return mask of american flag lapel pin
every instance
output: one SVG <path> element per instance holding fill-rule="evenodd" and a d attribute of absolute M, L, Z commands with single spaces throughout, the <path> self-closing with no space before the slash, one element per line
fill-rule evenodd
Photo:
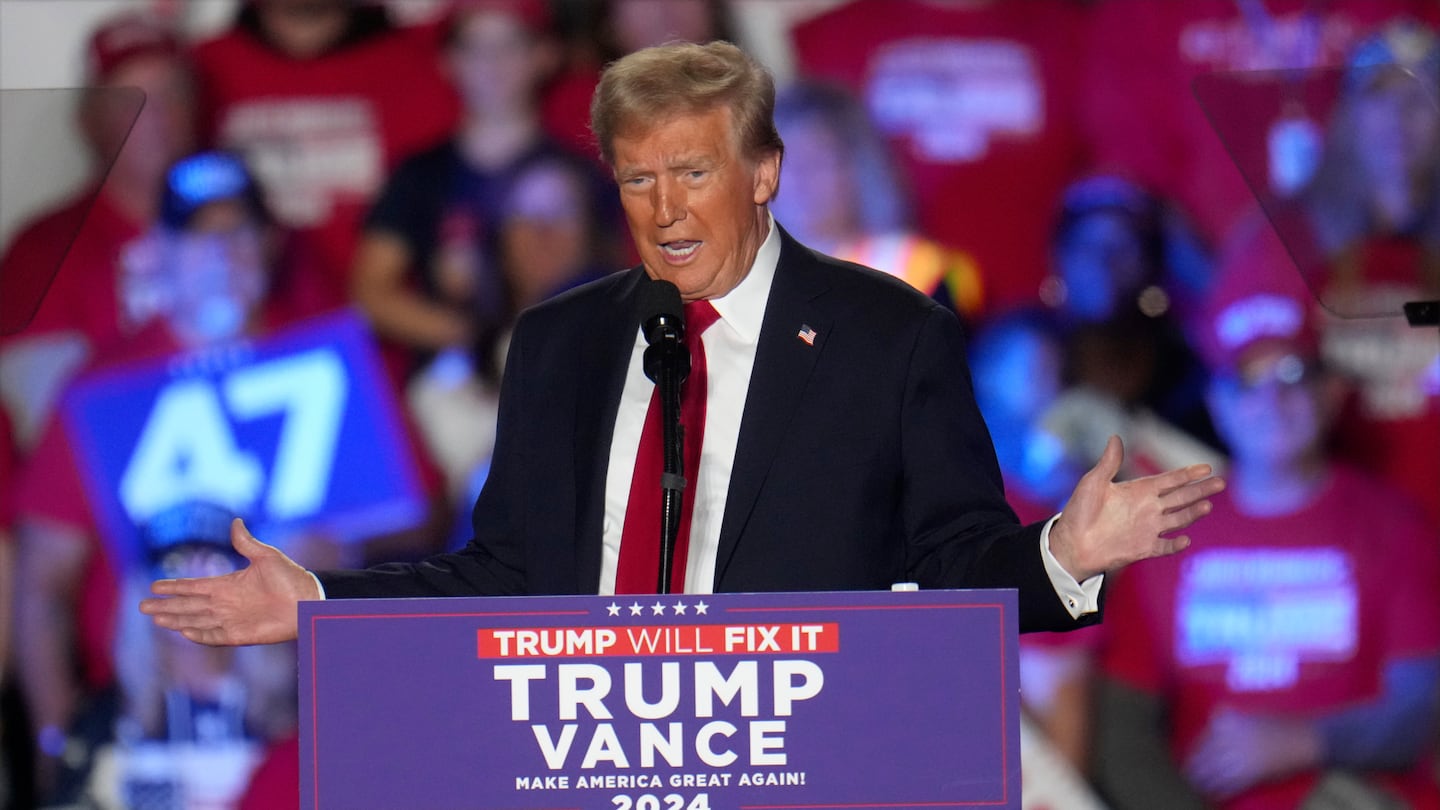
<path fill-rule="evenodd" d="M 807 324 L 802 324 L 797 334 L 798 338 L 809 346 L 814 346 L 815 341 L 818 336 L 817 332 Z"/>

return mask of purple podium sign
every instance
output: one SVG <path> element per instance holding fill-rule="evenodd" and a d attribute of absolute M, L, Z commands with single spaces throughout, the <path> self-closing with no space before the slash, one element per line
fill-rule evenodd
<path fill-rule="evenodd" d="M 301 807 L 313 810 L 590 810 L 771 810 L 817 808 L 1021 807 L 1016 598 L 1013 590 L 834 593 L 308 601 L 300 605 Z"/>

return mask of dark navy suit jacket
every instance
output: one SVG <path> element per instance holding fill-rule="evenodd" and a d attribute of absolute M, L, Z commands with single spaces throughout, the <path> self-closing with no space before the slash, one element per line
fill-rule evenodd
<path fill-rule="evenodd" d="M 720 538 L 715 592 L 881 589 L 908 580 L 927 588 L 1019 588 L 1021 631 L 1077 627 L 1048 580 L 1039 549 L 1040 525 L 1021 526 L 1005 501 L 990 436 L 973 399 L 960 324 L 951 312 L 891 276 L 817 254 L 782 232 L 779 261 L 767 305 L 742 421 Z M 639 321 L 635 299 L 644 272 L 637 267 L 570 291 L 523 314 L 514 331 L 501 394 L 498 436 L 488 481 L 473 510 L 474 539 L 465 549 L 421 562 L 318 575 L 329 597 L 539 594 L 595 594 L 599 583 L 606 476 L 613 426 Z M 812 345 L 797 336 L 806 325 L 816 333 Z"/>

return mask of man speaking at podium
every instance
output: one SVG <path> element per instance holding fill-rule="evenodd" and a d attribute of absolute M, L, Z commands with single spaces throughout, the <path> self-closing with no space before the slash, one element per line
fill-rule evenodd
<path fill-rule="evenodd" d="M 232 540 L 250 567 L 220 578 L 159 581 L 140 609 L 193 641 L 211 644 L 267 643 L 296 638 L 299 600 L 326 598 L 655 592 L 659 556 L 661 467 L 660 412 L 643 356 L 654 324 L 680 314 L 640 311 L 661 281 L 673 283 L 683 303 L 691 370 L 679 398 L 680 421 L 686 428 L 683 504 L 674 548 L 673 589 L 688 592 L 887 589 L 894 582 L 913 581 L 926 588 L 1019 588 L 1021 631 L 1067 629 L 1097 619 L 1102 575 L 1137 560 L 1179 551 L 1189 540 L 1172 534 L 1204 515 L 1223 483 L 1202 464 L 1117 485 L 1122 452 L 1118 438 L 1077 486 L 1061 518 L 1021 527 L 1005 502 L 990 437 L 973 400 L 959 321 L 932 300 L 887 275 L 818 255 L 793 240 L 772 220 L 767 203 L 776 195 L 783 146 L 773 124 L 774 82 L 764 69 L 731 44 L 671 44 L 632 53 L 607 67 L 592 103 L 592 126 L 614 175 L 642 266 L 589 284 L 525 313 L 514 331 L 501 398 L 498 436 L 489 479 L 474 508 L 474 538 L 465 549 L 417 563 L 312 575 L 235 523 Z"/>

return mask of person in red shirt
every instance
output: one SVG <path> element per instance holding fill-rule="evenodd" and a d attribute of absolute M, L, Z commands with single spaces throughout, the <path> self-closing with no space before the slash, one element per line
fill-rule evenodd
<path fill-rule="evenodd" d="M 1302 202 L 1313 239 L 1299 247 L 1289 231 L 1280 234 L 1327 309 L 1340 315 L 1384 315 L 1379 318 L 1332 318 L 1326 321 L 1324 349 L 1327 359 L 1356 383 L 1359 392 L 1338 427 L 1339 453 L 1409 493 L 1425 508 L 1436 531 L 1440 532 L 1440 431 L 1440 346 L 1434 327 L 1413 328 L 1397 316 L 1405 301 L 1440 300 L 1440 35 L 1434 27 L 1403 21 L 1390 24 L 1360 44 L 1350 58 L 1330 131 L 1326 156 Z"/>
<path fill-rule="evenodd" d="M 798 24 L 792 32 L 798 71 L 802 76 L 838 82 L 857 93 L 897 155 L 913 188 L 917 222 L 923 234 L 971 255 L 978 266 L 989 312 L 1035 302 L 1047 267 L 1046 249 L 1054 204 L 1065 184 L 1083 167 L 1084 155 L 1072 84 L 1084 14 L 1079 4 L 1046 0 L 1025 3 L 925 0 L 856 0 Z"/>
<path fill-rule="evenodd" d="M 858 99 L 843 87 L 800 79 L 777 95 L 775 122 L 790 154 L 781 167 L 781 184 L 786 192 L 775 199 L 772 209 L 792 235 L 823 253 L 884 271 L 901 278 L 955 311 L 963 320 L 980 312 L 983 292 L 975 263 L 966 255 L 927 239 L 914 230 L 912 204 L 887 148 Z"/>
<path fill-rule="evenodd" d="M 558 26 L 567 32 L 564 64 L 546 84 L 541 101 L 541 115 L 546 131 L 562 145 L 595 159 L 600 166 L 604 166 L 590 126 L 590 104 L 604 64 L 630 52 L 672 41 L 707 42 L 717 39 L 735 42 L 732 12 L 725 0 L 596 0 L 586 3 L 555 3 Z"/>
<path fill-rule="evenodd" d="M 100 534 L 101 506 L 92 501 L 70 423 L 58 410 L 16 478 L 14 493 L 18 555 L 16 643 L 23 650 L 19 673 L 41 752 L 41 796 L 57 801 L 73 797 L 84 783 L 83 768 L 77 768 L 113 730 L 117 598 L 125 564 Z M 118 282 L 123 298 L 149 302 L 150 320 L 132 335 L 98 353 L 88 372 L 196 352 L 270 331 L 288 319 L 303 316 L 285 293 L 296 279 L 281 252 L 282 241 L 264 207 L 259 190 L 236 155 L 208 151 L 179 160 L 167 173 L 156 227 L 148 233 Z M 215 465 L 198 454 L 226 451 L 197 445 L 186 458 L 194 466 Z"/>
<path fill-rule="evenodd" d="M 1228 118 L 1249 114 L 1250 109 L 1231 100 L 1248 85 L 1269 81 L 1278 94 L 1302 72 L 1340 66 L 1357 43 L 1389 20 L 1406 14 L 1440 22 L 1440 6 L 1426 0 L 1186 0 L 1182 2 L 1110 0 L 1096 4 L 1086 47 L 1080 110 L 1086 137 L 1099 167 L 1129 173 L 1162 196 L 1176 200 L 1193 216 L 1208 242 L 1219 246 L 1255 200 L 1247 181 L 1259 190 L 1293 193 L 1311 171 L 1323 110 L 1277 103 L 1270 117 L 1248 124 L 1244 143 L 1222 141 L 1215 128 L 1236 123 Z M 1242 83 L 1226 79 L 1225 74 L 1251 73 Z M 1245 175 L 1235 166 L 1238 159 L 1247 167 Z"/>
<path fill-rule="evenodd" d="M 120 297 L 117 284 L 124 253 L 154 221 L 165 169 L 193 146 L 193 105 L 191 77 L 174 32 L 144 14 L 125 14 L 106 23 L 95 31 L 88 45 L 89 88 L 78 110 L 78 122 L 92 161 L 90 180 L 64 203 L 23 225 L 0 259 L 0 275 L 6 279 L 6 321 L 24 325 L 22 331 L 0 340 L 0 397 L 12 420 L 17 446 L 23 453 L 32 448 L 57 396 L 71 375 L 100 352 L 123 338 L 136 325 Z"/>
<path fill-rule="evenodd" d="M 1207 401 L 1232 456 L 1229 489 L 1218 498 L 1188 553 L 1126 570 L 1113 584 L 1108 603 L 1094 758 L 1098 782 L 1116 808 L 1224 808 L 1238 810 L 1339 806 L 1437 807 L 1440 793 L 1426 755 L 1440 711 L 1435 689 L 1440 662 L 1440 547 L 1415 505 L 1391 488 L 1333 459 L 1325 445 L 1341 392 L 1321 363 L 1307 296 L 1248 277 L 1223 278 L 1209 314 L 1206 353 L 1215 371 Z"/>
<path fill-rule="evenodd" d="M 192 52 L 199 80 L 202 137 L 207 145 L 239 151 L 255 171 L 277 220 L 309 242 L 328 282 L 328 302 L 335 307 L 349 302 L 349 270 L 362 218 L 387 175 L 403 156 L 439 141 L 452 130 L 458 114 L 458 102 L 440 67 L 437 25 L 400 29 L 393 27 L 384 8 L 346 0 L 250 0 L 242 5 L 232 29 L 197 45 Z"/>
<path fill-rule="evenodd" d="M 1421 24 L 1402 21 L 1387 26 L 1358 45 L 1343 76 L 1327 133 L 1327 145 L 1310 185 L 1290 199 L 1263 198 L 1266 220 L 1255 219 L 1238 228 L 1224 251 L 1222 274 L 1258 275 L 1280 271 L 1304 282 L 1326 312 L 1318 315 L 1326 361 L 1353 384 L 1354 390 L 1335 433 L 1338 454 L 1405 491 L 1426 510 L 1433 526 L 1440 530 L 1440 408 L 1440 347 L 1433 328 L 1412 328 L 1400 314 L 1404 302 L 1440 299 L 1440 80 L 1440 34 Z"/>
<path fill-rule="evenodd" d="M 89 501 L 67 425 L 56 413 L 17 478 L 15 502 L 19 565 L 16 642 L 24 651 L 19 672 L 40 749 L 38 784 L 41 796 L 54 800 L 73 799 L 84 783 L 84 768 L 77 768 L 112 731 L 109 720 L 115 709 L 113 653 L 120 564 L 107 551 L 98 534 L 96 508 Z M 144 299 L 152 295 L 132 295 L 133 288 L 143 285 L 164 293 L 165 301 L 142 329 L 96 355 L 90 370 L 219 343 L 262 326 L 262 308 L 268 283 L 266 221 L 258 192 L 236 157 L 204 152 L 179 162 L 167 173 L 158 213 L 160 226 L 149 238 L 159 243 L 148 255 L 160 264 L 152 273 L 126 272 L 118 283 L 127 296 Z"/>

